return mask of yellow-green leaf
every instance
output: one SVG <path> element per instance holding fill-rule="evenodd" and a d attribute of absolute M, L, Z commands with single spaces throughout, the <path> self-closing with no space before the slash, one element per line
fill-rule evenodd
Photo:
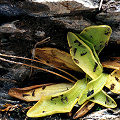
<path fill-rule="evenodd" d="M 80 37 L 81 35 L 84 39 L 88 40 L 91 44 L 92 43 L 95 48 L 95 49 L 98 55 L 102 50 L 108 43 L 110 36 L 112 32 L 112 30 L 110 26 L 106 25 L 100 25 L 98 26 L 91 26 L 84 29 L 80 34 Z"/>
<path fill-rule="evenodd" d="M 98 56 L 94 47 L 92 43 L 89 42 L 89 40 L 85 40 L 81 35 L 80 37 L 80 34 L 75 33 L 79 38 L 80 39 L 87 45 L 89 46 L 89 47 L 92 51 L 95 58 L 101 67 L 102 68 L 103 68 L 101 64 Z"/>
<path fill-rule="evenodd" d="M 100 74 L 101 75 L 103 70 L 94 56 L 91 49 L 81 40 L 73 33 L 72 32 L 68 32 L 67 38 L 70 49 L 70 53 L 75 64 L 77 65 L 87 74 L 93 79 L 97 78 Z"/>
<path fill-rule="evenodd" d="M 109 74 L 109 78 L 106 83 L 105 86 L 110 89 L 113 93 L 116 93 L 120 94 L 120 71 L 119 70 L 115 71 L 117 70 L 113 71 L 113 72 L 110 76 Z"/>
<path fill-rule="evenodd" d="M 93 80 L 88 83 L 86 88 L 83 92 L 81 97 L 78 102 L 79 105 L 80 103 L 80 105 L 84 103 L 85 101 L 90 99 L 91 98 L 96 94 L 101 91 L 104 86 L 106 83 L 108 79 L 109 75 L 107 74 L 102 73 L 98 78 Z"/>
<path fill-rule="evenodd" d="M 99 92 L 90 99 L 90 101 L 97 103 L 105 107 L 109 108 L 113 108 L 117 107 L 117 105 L 115 101 L 108 95 L 103 91 L 103 90 Z"/>
<path fill-rule="evenodd" d="M 86 88 L 86 84 L 85 79 L 81 80 L 78 80 L 72 88 L 67 91 L 59 93 L 54 95 L 47 96 L 41 97 L 43 98 L 39 100 L 41 101 L 39 101 L 27 112 L 27 116 L 30 117 L 41 117 L 57 113 L 63 113 L 70 112 L 72 109 L 74 105 L 75 105 L 84 89 Z"/>

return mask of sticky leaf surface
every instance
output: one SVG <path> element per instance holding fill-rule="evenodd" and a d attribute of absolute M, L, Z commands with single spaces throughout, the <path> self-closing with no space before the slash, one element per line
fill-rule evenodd
<path fill-rule="evenodd" d="M 67 36 L 68 43 L 70 48 L 70 53 L 75 64 L 77 65 L 87 74 L 93 79 L 97 78 L 100 74 L 101 76 L 102 70 L 102 68 L 101 67 L 95 58 L 90 48 L 81 40 L 73 33 L 69 32 Z"/>
<path fill-rule="evenodd" d="M 80 34 L 80 36 L 81 36 L 87 40 L 91 43 L 92 43 L 95 48 L 95 49 L 98 55 L 102 50 L 108 43 L 110 36 L 112 32 L 112 30 L 110 26 L 104 25 L 100 25 L 98 26 L 91 26 L 84 29 Z"/>
<path fill-rule="evenodd" d="M 101 64 L 98 56 L 94 47 L 92 43 L 88 42 L 90 41 L 85 39 L 81 36 L 79 35 L 81 34 L 77 34 L 75 33 L 79 38 L 80 39 L 87 45 L 88 45 L 88 46 L 91 50 L 95 58 L 101 67 L 102 68 L 103 68 Z"/>
<path fill-rule="evenodd" d="M 109 108 L 113 108 L 117 107 L 117 105 L 115 101 L 108 95 L 103 91 L 103 90 L 99 92 L 90 99 L 90 101 L 97 103 L 105 107 Z"/>
<path fill-rule="evenodd" d="M 98 78 L 93 80 L 88 83 L 86 89 L 84 90 L 82 95 L 78 102 L 79 105 L 80 103 L 80 105 L 84 103 L 85 101 L 90 99 L 91 98 L 100 91 L 102 90 L 102 89 L 106 83 L 107 79 L 108 79 L 109 75 L 102 73 L 104 74 L 101 74 Z"/>
<path fill-rule="evenodd" d="M 57 113 L 61 113 L 70 112 L 73 107 L 76 103 L 78 101 L 79 97 L 85 88 L 86 88 L 85 79 L 81 80 L 78 80 L 72 88 L 65 92 L 59 93 L 54 95 L 43 97 L 42 98 L 42 99 L 35 104 L 27 113 L 27 116 L 30 117 L 41 117 Z"/>
<path fill-rule="evenodd" d="M 109 75 L 109 78 L 106 83 L 105 86 L 110 89 L 110 91 L 114 92 L 112 93 L 116 93 L 120 94 L 120 71 L 119 70 L 117 71 L 115 70 L 114 74 Z"/>

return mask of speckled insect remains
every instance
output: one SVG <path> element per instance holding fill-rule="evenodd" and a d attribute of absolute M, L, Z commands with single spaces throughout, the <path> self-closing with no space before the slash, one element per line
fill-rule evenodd
<path fill-rule="evenodd" d="M 78 46 L 82 45 L 81 44 L 78 40 L 75 40 L 74 43 L 78 43 Z"/>
<path fill-rule="evenodd" d="M 115 76 L 115 78 L 118 82 L 119 80 L 119 78 Z"/>
<path fill-rule="evenodd" d="M 75 63 L 79 64 L 79 61 L 76 59 L 74 59 Z"/>
<path fill-rule="evenodd" d="M 83 53 L 79 54 L 82 56 L 83 56 L 87 54 L 87 52 Z"/>
<path fill-rule="evenodd" d="M 23 97 L 28 96 L 30 96 L 30 94 L 22 94 Z"/>
<path fill-rule="evenodd" d="M 91 96 L 94 92 L 94 90 L 90 90 L 92 91 L 88 91 L 87 96 L 87 97 Z"/>
<path fill-rule="evenodd" d="M 36 89 L 32 90 L 32 96 L 35 96 L 35 90 Z"/>
<path fill-rule="evenodd" d="M 115 85 L 116 84 L 111 84 L 111 85 L 110 89 L 113 90 Z"/>
<path fill-rule="evenodd" d="M 43 86 L 42 89 L 43 90 L 47 87 L 45 86 Z"/>
<path fill-rule="evenodd" d="M 94 79 L 102 73 L 103 71 L 102 65 L 100 64 L 99 59 L 97 55 L 97 52 L 96 54 L 92 44 L 91 43 L 86 41 L 87 40 L 83 40 L 83 38 L 79 39 L 81 38 L 78 38 L 77 34 L 76 34 L 69 32 L 67 37 L 69 46 L 72 46 L 71 50 L 70 48 L 70 53 L 74 62 L 85 72 L 87 72 L 87 73 L 90 77 Z M 78 46 L 78 42 L 79 44 L 81 46 Z M 94 50 L 94 54 L 93 52 Z M 89 61 L 88 59 L 89 57 Z"/>
<path fill-rule="evenodd" d="M 93 71 L 94 72 L 95 72 L 98 65 L 95 61 L 95 65 Z"/>

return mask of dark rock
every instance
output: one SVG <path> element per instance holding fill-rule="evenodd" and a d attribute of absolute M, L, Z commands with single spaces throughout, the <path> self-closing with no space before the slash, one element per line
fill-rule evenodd
<path fill-rule="evenodd" d="M 12 21 L 18 19 L 20 19 L 23 14 L 25 14 L 25 10 L 23 10 L 19 8 L 18 9 L 15 5 L 9 4 L 2 4 L 1 2 L 0 7 L 0 16 L 1 20 L 0 18 L 0 24 Z"/>
<path fill-rule="evenodd" d="M 36 47 L 41 47 L 48 46 L 55 47 L 65 51 L 69 52 L 69 49 L 66 37 L 68 31 L 80 33 L 85 27 L 93 25 L 106 24 L 111 26 L 113 31 L 112 36 L 111 34 L 110 42 L 115 42 L 120 45 L 120 19 L 119 4 L 115 4 L 115 2 L 113 2 L 116 7 L 114 10 L 112 6 L 112 2 L 107 0 L 103 2 L 102 10 L 100 12 L 97 7 L 91 8 L 85 7 L 80 3 L 73 1 L 56 2 L 36 3 L 24 0 L 1 0 L 0 3 L 0 24 L 2 24 L 0 27 L 0 53 L 19 56 L 23 56 L 31 58 L 31 51 L 34 47 L 35 43 L 39 42 L 45 38 L 50 37 L 50 41 L 44 44 L 38 46 Z M 30 68 L 18 65 L 11 63 L 0 61 L 0 106 L 6 103 L 13 104 L 24 103 L 26 107 L 31 105 L 31 103 L 27 103 L 11 97 L 7 94 L 8 90 L 13 87 L 23 87 L 32 85 L 37 84 L 52 82 L 61 81 L 66 82 L 62 78 L 54 76 L 48 73 L 41 71 L 36 70 L 29 79 L 30 72 Z M 11 113 L 11 117 L 7 114 L 2 114 L 3 118 L 12 119 L 25 119 L 26 113 L 22 112 L 18 109 L 12 112 Z M 112 55 L 114 54 L 117 55 L 120 47 L 115 44 L 110 43 L 111 45 L 110 47 L 106 47 L 101 55 L 106 57 L 107 54 Z M 57 115 L 49 116 L 42 119 L 61 119 L 61 116 Z M 95 4 L 99 5 L 99 1 L 96 0 Z M 24 59 L 19 61 L 25 63 Z M 39 67 L 44 67 L 44 66 L 40 64 Z M 65 114 L 62 118 L 63 118 L 67 115 Z M 34 118 L 27 118 L 33 120 Z M 9 59 L 12 60 L 17 60 L 15 59 Z M 49 67 L 45 67 L 47 69 Z"/>

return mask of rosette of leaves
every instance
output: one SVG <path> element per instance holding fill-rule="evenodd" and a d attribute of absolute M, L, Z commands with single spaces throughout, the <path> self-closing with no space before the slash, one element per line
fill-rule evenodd
<path fill-rule="evenodd" d="M 87 28 L 86 28 L 79 34 L 68 32 L 67 37 L 68 43 L 70 48 L 70 52 L 72 59 L 77 66 L 79 66 L 86 75 L 86 77 L 82 79 L 77 81 L 69 90 L 51 95 L 45 96 L 44 96 L 27 112 L 27 116 L 30 117 L 41 117 L 54 114 L 57 113 L 63 113 L 70 112 L 77 102 L 80 106 L 88 100 L 99 104 L 109 108 L 114 108 L 117 106 L 115 101 L 103 91 L 103 87 L 105 86 L 109 88 L 112 92 L 119 93 L 120 89 L 120 88 L 115 79 L 117 75 L 116 76 L 117 72 L 113 75 L 111 74 L 103 73 L 103 67 L 100 62 L 98 55 L 102 50 L 108 43 L 112 31 L 110 27 L 106 25 L 101 25 L 99 26 L 91 26 Z M 112 83 L 109 82 L 112 81 Z"/>

